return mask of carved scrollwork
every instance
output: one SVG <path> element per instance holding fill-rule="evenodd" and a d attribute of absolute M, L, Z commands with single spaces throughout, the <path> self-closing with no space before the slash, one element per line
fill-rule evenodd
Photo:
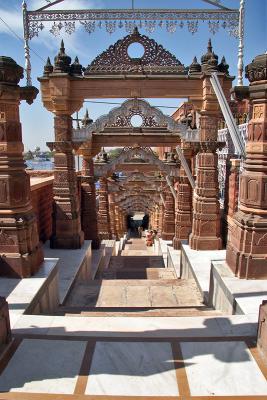
<path fill-rule="evenodd" d="M 128 35 L 111 46 L 105 51 L 94 59 L 92 63 L 85 69 L 85 75 L 98 74 L 153 74 L 157 73 L 164 74 L 187 74 L 187 70 L 176 57 L 166 50 L 154 40 L 144 35 L 140 34 L 137 28 L 135 28 L 132 34 Z M 128 53 L 128 47 L 133 43 L 140 43 L 144 49 L 144 55 L 140 58 L 131 58 Z"/>

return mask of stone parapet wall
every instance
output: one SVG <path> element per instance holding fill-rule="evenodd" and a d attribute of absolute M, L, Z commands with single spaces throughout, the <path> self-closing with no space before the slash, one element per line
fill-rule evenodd
<path fill-rule="evenodd" d="M 31 199 L 33 208 L 36 215 L 37 221 L 37 226 L 39 235 L 39 239 L 43 242 L 49 239 L 52 233 L 52 220 L 53 198 L 53 176 L 42 177 L 38 176 L 31 177 Z M 35 171 L 38 172 L 44 172 L 42 171 Z"/>

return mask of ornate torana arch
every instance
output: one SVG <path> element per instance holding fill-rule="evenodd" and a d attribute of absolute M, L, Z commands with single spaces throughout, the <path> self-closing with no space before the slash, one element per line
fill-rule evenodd
<path fill-rule="evenodd" d="M 73 140 L 77 142 L 89 140 L 92 138 L 92 134 L 100 134 L 103 132 L 108 133 L 109 129 L 113 131 L 109 133 L 114 134 L 114 127 L 121 128 L 129 128 L 130 131 L 134 128 L 131 122 L 132 116 L 137 115 L 141 116 L 142 120 L 141 128 L 161 128 L 163 133 L 167 135 L 175 134 L 186 140 L 187 137 L 188 127 L 185 125 L 176 121 L 171 117 L 162 113 L 162 111 L 156 107 L 152 106 L 146 101 L 142 99 L 138 99 L 129 99 L 122 103 L 120 107 L 113 108 L 109 113 L 98 118 L 95 122 L 81 129 L 77 129 L 73 130 Z M 198 130 L 189 130 L 196 135 L 198 134 Z"/>
<path fill-rule="evenodd" d="M 152 164 L 156 165 L 161 172 L 166 175 L 176 176 L 180 170 L 174 166 L 169 165 L 161 161 L 153 152 L 150 147 L 130 147 L 128 148 L 124 148 L 118 156 L 112 162 L 105 164 L 99 164 L 95 163 L 94 171 L 96 176 L 105 176 L 109 175 L 113 172 L 115 172 L 117 166 L 126 162 L 130 162 L 133 158 L 138 157 Z"/>

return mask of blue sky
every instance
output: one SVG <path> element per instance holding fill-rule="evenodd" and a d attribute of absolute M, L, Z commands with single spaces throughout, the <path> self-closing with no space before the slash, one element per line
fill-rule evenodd
<path fill-rule="evenodd" d="M 211 37 L 214 50 L 220 59 L 224 54 L 230 67 L 230 73 L 236 76 L 237 53 L 238 41 L 222 29 L 214 36 L 210 34 L 206 24 L 200 23 L 199 31 L 194 35 L 188 32 L 187 28 L 179 29 L 173 34 L 168 33 L 163 29 L 158 28 L 154 33 L 147 35 L 153 38 L 176 56 L 186 66 L 190 64 L 195 55 L 199 58 L 206 52 L 207 40 Z M 53 140 L 53 116 L 42 105 L 40 95 L 31 107 L 22 101 L 21 108 L 21 117 L 25 150 L 38 146 L 46 150 L 45 142 Z M 245 65 L 249 63 L 256 55 L 264 53 L 267 49 L 267 32 L 266 28 L 267 14 L 267 0 L 246 0 L 245 31 Z M 121 29 L 110 35 L 102 29 L 90 35 L 80 29 L 73 34 L 63 36 L 67 53 L 73 59 L 77 54 L 82 65 L 86 66 L 101 52 L 117 40 L 127 34 Z M 24 54 L 23 43 L 16 38 L 12 34 L 0 20 L 0 53 L 15 59 L 20 65 L 24 66 Z M 20 37 L 23 33 L 22 26 L 21 0 L 0 0 L 0 16 Z M 58 50 L 61 37 L 56 38 L 50 34 L 47 25 L 38 38 L 34 38 L 29 44 L 43 60 L 50 56 L 52 61 Z M 199 0 L 167 0 L 163 2 L 159 0 L 135 0 L 135 8 L 215 8 Z M 65 0 L 58 8 L 131 8 L 131 0 Z M 32 52 L 31 56 L 33 84 L 39 88 L 37 77 L 42 75 L 44 62 Z M 90 115 L 94 119 L 107 112 L 114 106 L 108 105 L 87 103 Z M 150 103 L 154 105 L 178 106 L 182 100 L 174 99 L 150 99 Z M 46 4 L 45 0 L 27 0 L 28 9 L 35 9 Z M 231 8 L 238 8 L 240 0 L 221 0 L 221 3 Z M 164 113 L 171 114 L 174 110 L 163 108 Z M 79 112 L 81 117 L 84 113 L 85 108 Z M 142 28 L 141 33 L 147 34 Z"/>

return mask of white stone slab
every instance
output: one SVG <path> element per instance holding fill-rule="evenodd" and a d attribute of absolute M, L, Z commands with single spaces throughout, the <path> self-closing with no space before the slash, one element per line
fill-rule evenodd
<path fill-rule="evenodd" d="M 73 282 L 78 274 L 81 267 L 84 262 L 86 262 L 89 270 L 91 266 L 91 240 L 85 240 L 81 248 L 79 249 L 51 249 L 50 247 L 49 240 L 45 243 L 43 248 L 45 257 L 48 258 L 58 258 L 59 278 L 59 294 L 60 302 L 63 303 L 68 293 Z"/>
<path fill-rule="evenodd" d="M 95 349 L 89 376 L 85 393 L 91 395 L 160 396 L 178 396 L 178 391 L 171 347 L 170 343 L 118 342 L 98 342 Z"/>
<path fill-rule="evenodd" d="M 225 262 L 213 262 L 213 270 L 215 275 L 215 279 L 217 279 L 223 291 L 230 299 L 234 298 L 237 304 L 239 311 L 245 314 L 253 314 L 258 316 L 259 307 L 263 300 L 266 300 L 267 296 L 267 279 L 255 280 L 240 279 L 234 276 L 232 272 Z"/>
<path fill-rule="evenodd" d="M 186 244 L 182 244 L 182 250 L 190 261 L 192 272 L 201 291 L 205 297 L 208 297 L 210 279 L 211 261 L 216 260 L 225 260 L 226 256 L 226 250 L 197 251 L 192 249 Z"/>
<path fill-rule="evenodd" d="M 13 330 L 13 334 L 25 334 L 29 333 L 37 335 L 46 334 L 50 336 L 59 335 L 70 337 L 130 337 L 153 338 L 172 337 L 176 338 L 191 337 L 213 337 L 236 336 L 256 336 L 257 326 L 257 321 L 254 316 L 238 315 L 233 315 L 225 317 L 144 317 L 82 317 L 60 316 L 47 316 L 23 315 L 16 324 Z"/>
<path fill-rule="evenodd" d="M 267 395 L 267 383 L 257 364 L 249 352 L 244 342 L 188 342 L 181 343 L 182 352 L 186 367 L 186 371 L 192 396 L 224 396 Z"/>
<path fill-rule="evenodd" d="M 30 304 L 53 270 L 57 264 L 58 259 L 45 259 L 41 266 L 41 267 L 37 274 L 29 278 L 21 279 L 3 278 L 2 276 L 0 279 L 0 295 L 5 297 L 9 305 L 10 320 L 11 328 L 15 325 L 18 320 L 25 311 Z"/>
<path fill-rule="evenodd" d="M 47 393 L 54 393 L 73 394 L 77 379 L 86 346 L 86 342 L 78 341 L 44 340 L 40 340 L 24 339 L 0 377 L 0 391 L 24 392 Z"/>

